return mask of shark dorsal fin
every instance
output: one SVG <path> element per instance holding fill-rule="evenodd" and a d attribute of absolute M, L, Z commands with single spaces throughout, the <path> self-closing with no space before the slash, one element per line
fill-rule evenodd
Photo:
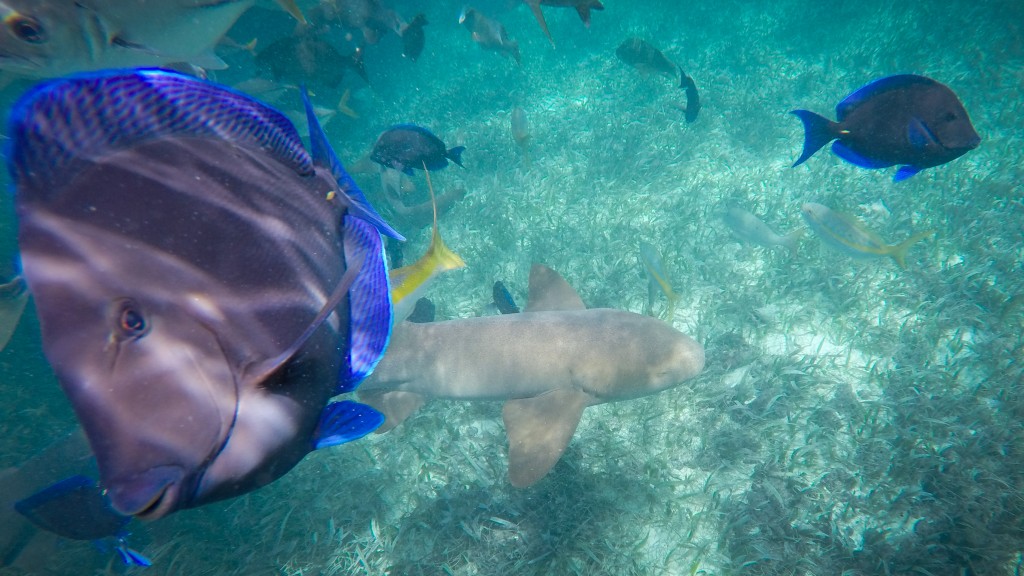
<path fill-rule="evenodd" d="M 534 263 L 531 269 L 529 280 L 529 288 L 528 303 L 524 312 L 552 311 L 563 310 L 582 310 L 587 308 L 579 295 L 564 279 L 560 274 L 545 265 Z"/>
<path fill-rule="evenodd" d="M 545 476 L 563 454 L 579 423 L 584 408 L 597 402 L 592 396 L 576 389 L 559 389 L 529 398 L 509 400 L 503 407 L 503 418 L 509 443 L 509 478 L 513 486 L 520 488 L 528 487 Z"/>

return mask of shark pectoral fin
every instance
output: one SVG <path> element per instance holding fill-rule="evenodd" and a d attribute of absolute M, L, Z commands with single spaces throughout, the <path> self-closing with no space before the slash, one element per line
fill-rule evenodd
<path fill-rule="evenodd" d="M 412 392 L 398 391 L 370 391 L 366 392 L 360 391 L 359 396 L 360 401 L 374 408 L 385 416 L 385 421 L 375 432 L 380 433 L 387 432 L 400 424 L 423 405 L 426 400 L 424 396 Z"/>
<path fill-rule="evenodd" d="M 565 310 L 584 310 L 586 307 L 579 295 L 564 279 L 561 275 L 545 265 L 534 263 L 530 272 L 528 294 L 528 303 L 524 312 L 552 311 Z"/>
<path fill-rule="evenodd" d="M 384 421 L 384 416 L 371 407 L 352 401 L 341 401 L 328 404 L 322 412 L 317 426 L 313 436 L 313 446 L 317 449 L 343 444 L 360 438 L 377 429 Z"/>
<path fill-rule="evenodd" d="M 577 427 L 584 408 L 595 403 L 595 398 L 579 390 L 567 389 L 553 391 L 534 397 L 506 401 L 503 410 L 503 417 L 509 442 L 509 477 L 513 487 L 522 488 L 530 486 L 545 476 L 563 454 Z"/>

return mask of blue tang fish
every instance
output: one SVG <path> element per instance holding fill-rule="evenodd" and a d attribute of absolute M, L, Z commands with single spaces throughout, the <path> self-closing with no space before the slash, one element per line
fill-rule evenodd
<path fill-rule="evenodd" d="M 15 509 L 39 528 L 69 539 L 101 541 L 110 538 L 116 539 L 115 549 L 126 565 L 146 567 L 151 566 L 151 560 L 127 546 L 126 541 L 128 534 L 125 529 L 131 518 L 120 514 L 111 507 L 109 500 L 94 480 L 82 475 L 74 475 L 44 488 L 14 504 Z"/>
<path fill-rule="evenodd" d="M 380 232 L 400 238 L 373 210 L 332 151 L 305 96 L 312 148 L 307 152 L 294 127 L 281 113 L 243 94 L 212 83 L 162 70 L 115 70 L 41 83 L 21 98 L 10 114 L 8 165 L 14 187 L 23 273 L 37 308 L 44 351 L 85 432 L 97 461 L 101 483 L 117 513 L 149 519 L 251 491 L 282 476 L 312 450 L 349 441 L 373 431 L 383 420 L 375 410 L 352 401 L 329 402 L 334 395 L 352 390 L 376 365 L 389 341 L 392 311 Z"/>
<path fill-rule="evenodd" d="M 978 146 L 981 141 L 960 101 L 950 88 L 928 77 L 907 74 L 887 77 L 868 84 L 846 97 L 836 107 L 838 121 L 834 122 L 807 110 L 792 111 L 803 123 L 805 130 L 803 152 L 793 166 L 801 164 L 827 143 L 834 140 L 832 151 L 842 159 L 861 167 L 872 169 L 901 165 L 895 176 L 894 181 L 905 180 L 923 169 L 950 162 Z"/>
<path fill-rule="evenodd" d="M 371 160 L 389 168 L 401 171 L 411 176 L 414 169 L 440 170 L 447 166 L 449 160 L 462 167 L 461 155 L 465 148 L 460 146 L 447 150 L 443 141 L 426 128 L 412 124 L 400 124 L 392 127 L 382 133 L 378 138 L 371 152 Z"/>

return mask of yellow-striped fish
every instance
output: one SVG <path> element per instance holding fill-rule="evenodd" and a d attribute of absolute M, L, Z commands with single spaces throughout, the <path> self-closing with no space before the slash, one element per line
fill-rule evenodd
<path fill-rule="evenodd" d="M 461 257 L 446 246 L 439 233 L 437 222 L 437 214 L 436 201 L 429 174 L 424 166 L 434 211 L 433 228 L 431 242 L 425 254 L 413 264 L 393 270 L 389 273 L 392 303 L 394 308 L 394 318 L 396 323 L 406 319 L 414 310 L 416 302 L 436 276 L 443 272 L 465 267 L 465 262 Z"/>
<path fill-rule="evenodd" d="M 916 234 L 896 245 L 889 245 L 878 235 L 852 216 L 836 212 L 823 205 L 809 202 L 802 205 L 803 217 L 814 232 L 825 244 L 855 258 L 891 257 L 900 268 L 906 268 L 906 255 L 910 247 L 925 238 L 932 235 L 935 231 L 929 231 Z"/>
<path fill-rule="evenodd" d="M 671 286 L 660 255 L 655 247 L 647 242 L 641 241 L 640 246 L 640 258 L 648 278 L 648 300 L 646 313 L 653 315 L 653 302 L 659 289 L 664 294 L 667 300 L 666 322 L 671 323 L 674 317 L 675 306 L 678 299 Z"/>

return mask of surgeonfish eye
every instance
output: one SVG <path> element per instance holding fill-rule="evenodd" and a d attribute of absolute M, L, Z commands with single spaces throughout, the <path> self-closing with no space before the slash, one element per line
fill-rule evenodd
<path fill-rule="evenodd" d="M 6 23 L 16 38 L 32 44 L 41 44 L 47 40 L 47 34 L 42 24 L 34 18 L 16 13 L 4 19 Z"/>
<path fill-rule="evenodd" d="M 145 317 L 136 303 L 129 299 L 122 299 L 117 303 L 115 320 L 117 332 L 122 339 L 132 339 L 139 338 L 147 332 L 148 328 L 148 323 Z"/>
<path fill-rule="evenodd" d="M 958 117 L 956 113 L 954 112 L 948 112 L 943 116 L 943 120 L 947 122 L 951 122 L 956 121 Z"/>

